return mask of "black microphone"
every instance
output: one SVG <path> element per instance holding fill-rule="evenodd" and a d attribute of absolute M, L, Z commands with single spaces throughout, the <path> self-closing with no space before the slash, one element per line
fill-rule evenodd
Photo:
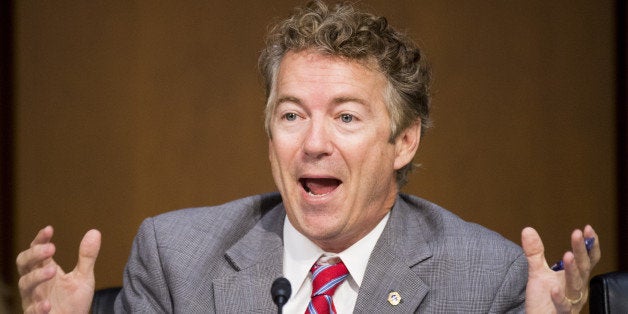
<path fill-rule="evenodd" d="M 275 279 L 271 287 L 271 293 L 273 301 L 278 307 L 278 314 L 282 314 L 282 308 L 287 302 L 291 294 L 291 287 L 290 283 L 287 279 L 283 277 L 278 277 L 280 278 Z"/>

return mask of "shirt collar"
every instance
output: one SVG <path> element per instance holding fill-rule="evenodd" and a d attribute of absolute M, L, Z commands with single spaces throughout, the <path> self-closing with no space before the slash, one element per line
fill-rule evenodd
<path fill-rule="evenodd" d="M 320 248 L 295 229 L 288 219 L 285 218 L 283 232 L 284 246 L 283 269 L 284 275 L 290 282 L 293 288 L 301 287 L 307 277 L 311 267 L 325 251 Z M 390 216 L 389 211 L 376 226 L 364 237 L 347 249 L 337 254 L 342 260 L 347 267 L 352 278 L 360 286 L 363 279 L 370 256 Z"/>

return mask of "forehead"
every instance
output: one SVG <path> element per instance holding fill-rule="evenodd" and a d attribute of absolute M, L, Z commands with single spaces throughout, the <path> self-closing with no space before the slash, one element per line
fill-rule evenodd
<path fill-rule="evenodd" d="M 374 100 L 382 100 L 387 81 L 385 76 L 378 70 L 375 62 L 370 60 L 354 60 L 342 57 L 329 55 L 311 51 L 302 51 L 300 52 L 290 52 L 285 55 L 280 64 L 276 79 L 274 98 L 275 102 L 283 97 L 313 97 L 317 98 L 326 97 L 358 97 Z"/>
<path fill-rule="evenodd" d="M 290 61 L 303 60 L 307 62 L 323 61 L 324 62 L 335 63 L 335 62 L 348 64 L 359 65 L 366 69 L 376 71 L 378 67 L 378 65 L 374 57 L 356 58 L 347 57 L 345 56 L 332 54 L 324 51 L 319 51 L 310 47 L 310 49 L 298 50 L 293 50 L 287 51 L 281 60 L 281 65 L 286 65 L 286 60 Z"/>

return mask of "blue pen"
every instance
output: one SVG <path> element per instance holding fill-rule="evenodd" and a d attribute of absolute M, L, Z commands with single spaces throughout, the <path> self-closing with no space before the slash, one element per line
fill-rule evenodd
<path fill-rule="evenodd" d="M 584 240 L 587 253 L 589 253 L 592 248 L 595 241 L 595 238 L 585 238 Z M 564 269 L 564 263 L 562 259 L 561 259 L 553 265 L 550 268 L 555 271 L 559 271 Z"/>

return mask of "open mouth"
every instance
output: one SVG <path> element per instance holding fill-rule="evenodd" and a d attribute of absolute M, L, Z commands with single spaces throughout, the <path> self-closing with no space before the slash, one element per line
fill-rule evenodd
<path fill-rule="evenodd" d="M 342 183 L 340 180 L 333 178 L 300 178 L 299 181 L 306 192 L 311 195 L 318 196 L 322 196 L 327 194 L 333 191 Z"/>

